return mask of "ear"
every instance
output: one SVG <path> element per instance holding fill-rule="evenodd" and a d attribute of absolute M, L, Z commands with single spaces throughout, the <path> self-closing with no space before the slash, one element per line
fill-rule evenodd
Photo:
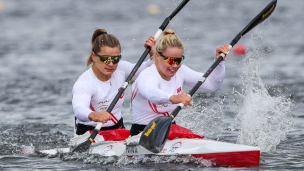
<path fill-rule="evenodd" d="M 159 62 L 162 58 L 163 57 L 159 57 L 161 56 L 157 53 L 155 53 L 154 56 L 154 60 L 155 62 Z"/>
<path fill-rule="evenodd" d="M 94 52 L 91 52 L 91 57 L 94 62 L 99 59 L 96 58 L 99 58 L 95 56 Z"/>

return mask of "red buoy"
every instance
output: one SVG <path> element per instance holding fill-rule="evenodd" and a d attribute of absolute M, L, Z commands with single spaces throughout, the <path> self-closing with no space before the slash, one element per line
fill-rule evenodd
<path fill-rule="evenodd" d="M 245 46 L 241 44 L 238 44 L 234 46 L 233 51 L 235 55 L 245 55 L 247 50 Z"/>

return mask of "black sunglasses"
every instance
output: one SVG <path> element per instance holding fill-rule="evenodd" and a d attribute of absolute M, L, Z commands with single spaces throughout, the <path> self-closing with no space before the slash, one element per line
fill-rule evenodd
<path fill-rule="evenodd" d="M 100 55 L 94 52 L 94 54 L 100 58 L 100 61 L 104 62 L 106 64 L 110 64 L 112 62 L 113 64 L 117 64 L 120 60 L 122 56 L 121 55 L 115 56 L 104 55 Z"/>
<path fill-rule="evenodd" d="M 184 60 L 184 56 L 183 56 L 180 58 L 172 57 L 168 57 L 163 55 L 162 52 L 158 52 L 158 54 L 162 57 L 163 57 L 165 62 L 171 65 L 176 64 L 177 65 L 181 65 L 182 61 Z"/>

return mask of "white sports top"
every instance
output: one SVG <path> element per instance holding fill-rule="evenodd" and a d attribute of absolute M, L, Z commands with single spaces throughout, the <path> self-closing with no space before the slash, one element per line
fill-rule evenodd
<path fill-rule="evenodd" d="M 96 126 L 98 122 L 90 121 L 88 115 L 93 111 L 99 112 L 107 109 L 107 108 L 111 103 L 122 85 L 131 72 L 135 65 L 130 63 L 126 61 L 121 60 L 118 64 L 117 68 L 114 72 L 109 80 L 104 82 L 99 80 L 95 75 L 91 67 L 82 74 L 75 83 L 73 87 L 72 94 L 73 94 L 72 103 L 74 114 L 77 118 L 76 123 L 80 123 L 85 125 Z M 114 126 L 121 118 L 121 108 L 124 100 L 123 93 L 122 96 L 118 101 L 111 112 L 112 117 L 111 120 L 104 124 L 103 123 L 103 127 Z M 145 62 L 143 62 L 141 66 L 133 78 L 134 80 L 142 70 L 147 67 L 151 65 L 151 60 L 149 59 Z"/>
<path fill-rule="evenodd" d="M 178 104 L 172 104 L 169 99 L 173 95 L 181 94 L 183 91 L 182 86 L 185 85 L 192 87 L 196 84 L 203 75 L 203 73 L 197 72 L 184 65 L 182 65 L 174 76 L 168 81 L 164 80 L 158 72 L 156 67 L 154 64 L 150 67 L 141 72 L 136 80 L 132 86 L 132 107 L 133 123 L 137 124 L 146 125 L 155 118 L 159 116 L 169 116 L 173 110 L 177 107 Z M 199 88 L 201 90 L 205 90 L 214 91 L 220 89 L 224 79 L 225 71 L 225 63 L 223 60 L 213 71 L 205 81 Z"/>

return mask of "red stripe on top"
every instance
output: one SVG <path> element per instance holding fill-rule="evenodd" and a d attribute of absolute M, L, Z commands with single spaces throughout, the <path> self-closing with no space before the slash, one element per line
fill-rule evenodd
<path fill-rule="evenodd" d="M 90 109 L 93 111 L 95 111 L 94 106 L 93 108 L 92 104 L 90 104 Z"/>
<path fill-rule="evenodd" d="M 135 88 L 132 92 L 131 100 L 133 100 L 135 98 L 138 91 L 138 88 L 136 86 Z"/>
<path fill-rule="evenodd" d="M 119 120 L 117 119 L 113 113 L 110 113 L 112 117 L 111 116 L 111 121 L 115 124 L 117 124 Z"/>
<path fill-rule="evenodd" d="M 109 113 L 111 114 L 111 121 L 115 124 L 117 124 L 119 120 L 117 119 L 113 113 Z M 95 111 L 95 110 L 92 105 L 91 103 L 90 105 L 90 109 L 93 111 Z"/>

